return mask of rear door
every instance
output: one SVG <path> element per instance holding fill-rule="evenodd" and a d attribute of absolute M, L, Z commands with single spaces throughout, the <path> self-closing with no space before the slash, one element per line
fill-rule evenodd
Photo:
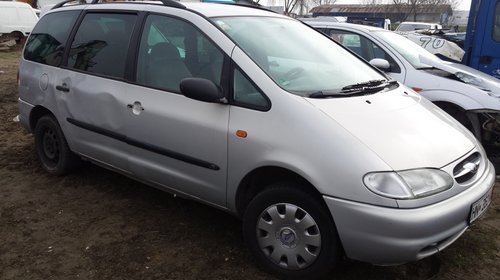
<path fill-rule="evenodd" d="M 127 109 L 126 97 L 127 91 L 127 84 L 125 78 L 128 48 L 136 22 L 137 15 L 133 13 L 87 12 L 72 39 L 66 66 L 60 72 L 56 86 L 57 92 L 56 96 L 61 120 L 64 124 L 74 150 L 98 162 L 126 172 L 128 168 L 128 159 L 124 120 Z"/>

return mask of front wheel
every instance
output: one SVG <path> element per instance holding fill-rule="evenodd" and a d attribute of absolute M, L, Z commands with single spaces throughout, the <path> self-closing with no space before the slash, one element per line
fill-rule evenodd
<path fill-rule="evenodd" d="M 340 258 L 341 254 L 341 248 L 337 232 L 327 209 L 319 199 L 295 186 L 280 184 L 268 188 L 257 195 L 250 203 L 244 215 L 243 224 L 244 237 L 252 253 L 263 269 L 282 278 L 291 279 L 315 278 L 325 274 L 333 268 Z"/>
<path fill-rule="evenodd" d="M 44 115 L 37 121 L 34 132 L 36 151 L 44 169 L 55 175 L 63 175 L 67 173 L 72 169 L 79 165 L 81 159 L 70 150 L 62 131 L 58 123 L 54 117 L 49 115 Z"/>

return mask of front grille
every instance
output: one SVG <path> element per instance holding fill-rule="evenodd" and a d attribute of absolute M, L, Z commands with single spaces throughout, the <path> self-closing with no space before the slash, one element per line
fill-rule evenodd
<path fill-rule="evenodd" d="M 453 174 L 454 178 L 457 183 L 462 184 L 472 179 L 477 173 L 481 164 L 481 156 L 477 151 L 464 160 L 457 164 L 453 170 Z"/>

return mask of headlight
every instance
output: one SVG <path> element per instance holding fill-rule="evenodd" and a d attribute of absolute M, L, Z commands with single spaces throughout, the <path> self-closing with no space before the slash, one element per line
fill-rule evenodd
<path fill-rule="evenodd" d="M 444 191 L 452 187 L 453 183 L 452 177 L 445 172 L 437 169 L 415 169 L 417 170 L 412 170 L 396 172 L 390 172 L 370 173 L 364 176 L 363 180 L 366 187 L 375 193 L 387 197 L 397 199 L 413 199 L 427 196 Z"/>

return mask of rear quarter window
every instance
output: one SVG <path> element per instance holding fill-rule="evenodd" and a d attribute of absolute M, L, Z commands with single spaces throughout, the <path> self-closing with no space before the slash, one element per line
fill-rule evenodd
<path fill-rule="evenodd" d="M 33 30 L 26 44 L 23 56 L 27 60 L 53 66 L 60 66 L 63 57 L 65 44 L 73 26 L 79 14 L 79 11 L 62 11 L 64 12 L 59 12 L 48 14 L 41 18 Z"/>

